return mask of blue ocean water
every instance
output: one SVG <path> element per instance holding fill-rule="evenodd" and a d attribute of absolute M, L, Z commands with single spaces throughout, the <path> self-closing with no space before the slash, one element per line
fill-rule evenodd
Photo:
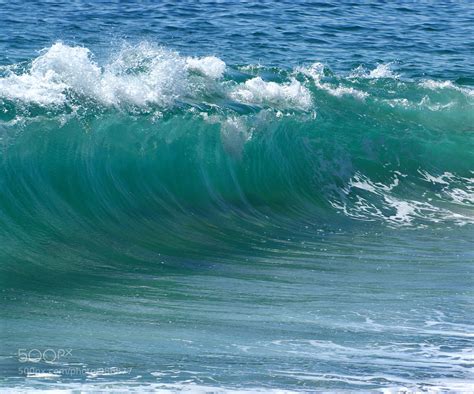
<path fill-rule="evenodd" d="M 95 391 L 99 390 L 286 391 L 470 391 L 473 383 L 474 273 L 474 5 L 470 2 L 351 2 L 277 1 L 248 2 L 14 1 L 0 3 L 0 390 L 54 389 Z"/>

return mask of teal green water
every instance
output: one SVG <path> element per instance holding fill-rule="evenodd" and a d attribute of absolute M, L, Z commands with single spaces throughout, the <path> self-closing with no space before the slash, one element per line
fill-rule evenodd
<path fill-rule="evenodd" d="M 432 5 L 306 3 L 305 7 L 284 2 L 187 5 L 102 2 L 99 10 L 82 1 L 67 5 L 38 2 L 25 11 L 14 1 L 1 8 L 7 40 L 0 38 L 0 366 L 0 390 L 54 389 L 77 390 L 251 390 L 325 391 L 351 390 L 470 390 L 473 380 L 474 95 L 471 46 L 466 39 L 472 31 L 470 4 Z"/>

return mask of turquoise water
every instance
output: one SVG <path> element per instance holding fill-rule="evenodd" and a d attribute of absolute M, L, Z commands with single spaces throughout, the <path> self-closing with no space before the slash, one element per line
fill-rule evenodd
<path fill-rule="evenodd" d="M 1 389 L 136 390 L 366 390 L 469 390 L 473 380 L 473 332 L 474 116 L 473 7 L 468 3 L 369 4 L 296 2 L 171 4 L 96 2 L 36 2 L 27 8 L 15 1 L 1 6 L 0 47 L 0 383 Z"/>

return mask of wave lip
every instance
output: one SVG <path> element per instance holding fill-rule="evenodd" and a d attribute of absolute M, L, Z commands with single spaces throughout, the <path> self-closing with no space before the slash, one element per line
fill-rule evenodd
<path fill-rule="evenodd" d="M 100 105 L 122 109 L 132 107 L 143 108 L 156 107 L 170 112 L 184 104 L 199 107 L 210 105 L 223 110 L 234 110 L 237 105 L 288 111 L 315 112 L 324 93 L 342 100 L 352 97 L 362 102 L 368 101 L 407 109 L 428 108 L 434 111 L 454 110 L 460 105 L 472 107 L 473 90 L 465 86 L 459 86 L 450 81 L 423 80 L 414 82 L 406 80 L 392 70 L 392 64 L 378 64 L 372 71 L 360 66 L 347 75 L 336 75 L 326 66 L 319 62 L 289 70 L 274 70 L 263 67 L 245 66 L 234 68 L 215 56 L 185 57 L 174 51 L 145 42 L 134 46 L 124 45 L 106 64 L 100 65 L 88 48 L 68 45 L 59 42 L 42 51 L 29 65 L 11 65 L 0 69 L 0 100 L 9 100 L 17 103 L 47 107 Z"/>

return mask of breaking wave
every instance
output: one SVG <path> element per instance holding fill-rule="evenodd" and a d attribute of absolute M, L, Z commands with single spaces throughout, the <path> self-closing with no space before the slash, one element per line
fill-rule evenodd
<path fill-rule="evenodd" d="M 108 61 L 98 61 L 88 48 L 56 43 L 30 62 L 5 66 L 0 69 L 0 182 L 2 189 L 0 213 L 4 238 L 21 230 L 27 222 L 45 231 L 59 231 L 67 222 L 83 229 L 103 227 L 109 229 L 125 221 L 136 229 L 151 226 L 158 235 L 182 232 L 185 225 L 199 232 L 211 224 L 238 231 L 257 231 L 261 226 L 292 227 L 317 223 L 376 222 L 389 227 L 463 226 L 474 223 L 474 133 L 474 89 L 451 81 L 407 80 L 388 64 L 358 67 L 344 75 L 335 74 L 329 67 L 318 62 L 291 69 L 279 69 L 255 65 L 230 65 L 215 56 L 188 57 L 149 43 L 122 46 Z"/>

